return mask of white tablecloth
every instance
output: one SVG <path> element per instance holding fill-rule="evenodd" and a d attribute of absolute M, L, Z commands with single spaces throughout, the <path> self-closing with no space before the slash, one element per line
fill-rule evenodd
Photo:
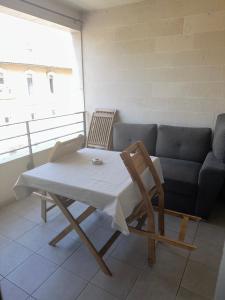
<path fill-rule="evenodd" d="M 129 174 L 118 152 L 85 148 L 68 155 L 55 162 L 48 163 L 23 173 L 19 178 L 14 188 L 17 199 L 23 199 L 27 197 L 35 190 L 41 190 L 58 195 L 64 196 L 85 203 L 103 211 L 107 214 L 112 217 L 112 226 L 118 230 L 125 234 L 129 234 L 129 232 L 125 219 L 130 215 L 140 199 L 140 195 L 137 186 L 133 183 Z M 155 157 L 151 157 L 162 182 L 163 182 L 162 172 L 159 158 Z M 147 170 L 143 176 L 146 185 L 150 188 L 154 185 L 152 177 Z M 92 165 L 92 158 L 99 158 L 103 161 L 103 165 Z"/>

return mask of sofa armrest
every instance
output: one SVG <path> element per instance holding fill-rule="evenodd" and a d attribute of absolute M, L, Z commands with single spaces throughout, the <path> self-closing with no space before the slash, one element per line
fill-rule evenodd
<path fill-rule="evenodd" d="M 208 218 L 208 217 L 213 206 L 213 204 L 216 200 L 218 196 L 221 191 L 225 181 L 225 165 L 222 161 L 217 159 L 214 155 L 213 152 L 209 152 L 201 168 L 199 173 L 198 186 L 198 193 L 196 207 L 196 214 L 204 218 Z"/>

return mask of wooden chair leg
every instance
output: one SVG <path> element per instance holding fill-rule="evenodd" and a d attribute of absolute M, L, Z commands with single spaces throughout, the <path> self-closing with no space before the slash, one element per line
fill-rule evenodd
<path fill-rule="evenodd" d="M 156 261 L 156 249 L 155 240 L 153 238 L 149 237 L 147 238 L 148 250 L 148 262 L 150 266 L 154 265 Z M 153 215 L 151 218 L 148 214 L 147 219 L 147 228 L 151 233 L 155 234 L 155 230 L 154 219 Z"/>
<path fill-rule="evenodd" d="M 41 200 L 41 216 L 44 222 L 46 223 L 47 221 L 47 201 L 45 200 Z"/>
<path fill-rule="evenodd" d="M 155 244 L 155 240 L 150 238 L 148 238 L 148 262 L 150 266 L 154 265 L 156 261 L 156 255 L 155 251 L 156 253 L 155 247 L 156 249 Z"/>

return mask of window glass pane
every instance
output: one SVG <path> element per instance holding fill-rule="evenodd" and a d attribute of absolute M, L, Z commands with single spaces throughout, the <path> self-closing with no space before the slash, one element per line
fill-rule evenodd
<path fill-rule="evenodd" d="M 54 93 L 54 88 L 53 77 L 54 76 L 50 75 L 49 78 L 50 92 L 53 93 Z"/>
<path fill-rule="evenodd" d="M 30 96 L 33 92 L 33 81 L 32 74 L 27 74 L 27 80 L 28 92 Z"/>
<path fill-rule="evenodd" d="M 4 74 L 2 73 L 0 73 L 0 84 L 4 84 Z"/>

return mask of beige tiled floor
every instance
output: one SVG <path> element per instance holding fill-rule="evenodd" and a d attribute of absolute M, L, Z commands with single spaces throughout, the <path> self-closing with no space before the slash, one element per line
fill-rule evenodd
<path fill-rule="evenodd" d="M 68 223 L 56 208 L 50 212 L 48 221 L 45 225 L 40 218 L 40 201 L 34 198 L 14 203 L 0 210 L 0 282 L 4 300 L 38 299 L 43 300 L 128 300 L 161 300 L 165 299 L 190 300 L 200 300 L 213 299 L 214 292 L 225 236 L 225 227 L 221 217 L 214 214 L 213 222 L 207 223 L 202 223 L 198 226 L 191 222 L 188 232 L 187 241 L 194 241 L 198 248 L 194 253 L 161 244 L 157 244 L 157 263 L 153 268 L 148 267 L 146 259 L 147 255 L 146 243 L 142 238 L 132 235 L 127 237 L 121 236 L 116 242 L 105 258 L 113 274 L 112 278 L 105 276 L 100 270 L 94 259 L 80 241 L 75 232 L 71 233 L 54 247 L 48 246 L 48 241 Z M 84 221 L 83 227 L 93 241 L 96 247 L 100 248 L 112 232 L 110 221 L 104 216 L 97 212 L 88 220 Z M 166 217 L 166 223 L 167 233 L 173 237 L 177 236 L 178 222 L 176 218 Z M 86 207 L 75 204 L 70 210 L 77 215 Z M 225 214 L 225 207 L 218 212 Z"/>

